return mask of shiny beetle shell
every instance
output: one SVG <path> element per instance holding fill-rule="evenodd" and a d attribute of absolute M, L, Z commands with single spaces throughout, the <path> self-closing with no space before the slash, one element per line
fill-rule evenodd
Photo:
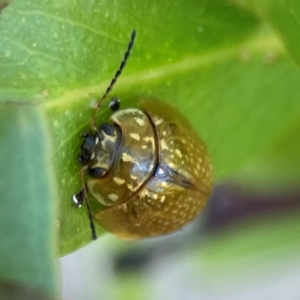
<path fill-rule="evenodd" d="M 120 110 L 112 114 L 110 118 L 113 124 L 102 125 L 97 133 L 86 138 L 82 146 L 82 156 L 88 166 L 88 171 L 91 175 L 86 181 L 88 191 L 106 208 L 92 215 L 108 231 L 125 240 L 132 240 L 168 234 L 181 228 L 195 218 L 205 206 L 211 194 L 213 181 L 212 174 L 212 166 L 205 145 L 189 123 L 176 109 L 165 103 L 152 100 L 140 100 L 140 109 L 134 108 Z"/>

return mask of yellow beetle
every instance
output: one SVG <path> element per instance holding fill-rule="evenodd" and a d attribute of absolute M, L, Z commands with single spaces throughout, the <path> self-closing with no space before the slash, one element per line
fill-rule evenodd
<path fill-rule="evenodd" d="M 110 118 L 111 123 L 103 123 L 97 128 L 95 122 L 97 113 L 103 101 L 112 88 L 125 65 L 133 45 L 135 37 L 134 30 L 127 51 L 119 69 L 103 97 L 99 101 L 94 119 L 92 121 L 92 130 L 84 134 L 79 161 L 83 165 L 82 174 L 87 171 L 89 175 L 86 180 L 82 177 L 84 182 L 82 190 L 73 196 L 74 203 L 80 206 L 89 193 L 106 208 L 97 212 L 91 212 L 87 201 L 92 231 L 92 238 L 96 240 L 96 235 L 93 218 L 97 220 L 108 231 L 125 240 L 133 240 L 167 234 L 179 229 L 195 218 L 205 206 L 211 194 L 213 183 L 212 166 L 203 142 L 189 123 L 176 109 L 165 103 L 154 100 L 145 99 L 139 100 L 139 107 L 119 110 L 119 99 L 111 100 L 110 106 L 114 112 Z"/>

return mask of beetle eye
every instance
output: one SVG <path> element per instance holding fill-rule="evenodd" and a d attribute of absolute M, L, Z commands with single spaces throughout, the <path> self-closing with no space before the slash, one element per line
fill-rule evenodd
<path fill-rule="evenodd" d="M 99 178 L 104 177 L 102 176 L 106 173 L 106 169 L 98 167 L 94 168 L 89 168 L 88 172 L 91 177 L 94 178 Z"/>
<path fill-rule="evenodd" d="M 95 137 L 93 136 L 88 136 L 84 141 L 81 146 L 81 152 L 82 150 L 81 157 L 82 161 L 88 161 L 93 158 L 90 157 L 93 155 L 95 144 Z"/>
<path fill-rule="evenodd" d="M 99 127 L 100 131 L 102 130 L 105 134 L 110 136 L 114 136 L 115 133 L 114 126 L 110 125 L 106 123 L 105 123 L 101 124 L 101 126 Z"/>
<path fill-rule="evenodd" d="M 81 150 L 88 149 L 92 148 L 95 144 L 95 136 L 87 136 L 84 141 L 81 147 Z"/>

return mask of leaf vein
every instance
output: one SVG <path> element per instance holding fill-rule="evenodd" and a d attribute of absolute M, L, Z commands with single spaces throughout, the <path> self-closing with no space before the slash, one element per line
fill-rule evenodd
<path fill-rule="evenodd" d="M 124 44 L 124 41 L 122 41 L 109 34 L 102 31 L 97 30 L 81 23 L 70 20 L 56 16 L 55 16 L 51 14 L 36 10 L 34 11 L 29 11 L 17 10 L 15 9 L 16 12 L 22 15 L 37 15 L 52 19 L 65 24 L 76 27 L 82 28 L 95 34 L 98 35 L 105 37 L 116 42 L 120 44 Z"/>
<path fill-rule="evenodd" d="M 17 41 L 15 41 L 7 37 L 4 38 L 6 39 L 13 44 L 17 45 L 20 48 L 28 52 L 28 56 L 25 60 L 28 60 L 30 56 L 36 55 L 37 56 L 41 56 L 48 59 L 59 62 L 64 65 L 73 67 L 74 68 L 82 72 L 83 73 L 87 73 L 87 71 L 73 64 L 69 63 L 65 60 L 59 59 L 59 58 L 36 51 L 33 50 L 24 45 Z M 21 63 L 22 62 L 17 62 L 16 65 Z M 6 65 L 8 64 L 3 64 Z M 24 60 L 22 61 L 24 62 Z M 11 66 L 11 63 L 10 64 Z"/>

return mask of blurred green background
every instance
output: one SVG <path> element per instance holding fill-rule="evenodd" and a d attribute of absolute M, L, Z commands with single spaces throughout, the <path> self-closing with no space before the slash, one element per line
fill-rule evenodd
<path fill-rule="evenodd" d="M 276 0 L 155 1 L 139 3 L 135 1 L 49 1 L 26 0 L 10 2 L 0 1 L 0 127 L 1 147 L 0 165 L 2 172 L 0 184 L 0 238 L 0 277 L 3 283 L 17 282 L 52 295 L 60 295 L 62 286 L 63 299 L 224 299 L 247 299 L 291 299 L 300 292 L 296 283 L 299 278 L 299 240 L 300 118 L 300 44 L 299 40 L 300 6 L 297 2 Z M 77 210 L 71 204 L 71 196 L 80 189 L 79 166 L 76 159 L 81 141 L 80 134 L 87 129 L 93 112 L 91 105 L 94 99 L 102 95 L 119 65 L 134 27 L 137 31 L 137 40 L 128 64 L 111 95 L 120 97 L 123 107 L 135 106 L 141 97 L 157 99 L 174 105 L 188 118 L 207 144 L 215 169 L 215 191 L 208 207 L 195 222 L 180 232 L 166 237 L 133 243 L 124 243 L 107 234 L 90 245 L 90 231 L 85 209 Z M 109 111 L 106 105 L 99 116 L 99 123 L 109 116 Z M 65 256 L 60 260 L 62 279 L 58 276 L 56 256 Z M 101 209 L 96 201 L 92 201 L 93 210 Z M 106 232 L 97 224 L 98 236 Z M 73 254 L 67 255 L 87 244 L 89 245 Z"/>

